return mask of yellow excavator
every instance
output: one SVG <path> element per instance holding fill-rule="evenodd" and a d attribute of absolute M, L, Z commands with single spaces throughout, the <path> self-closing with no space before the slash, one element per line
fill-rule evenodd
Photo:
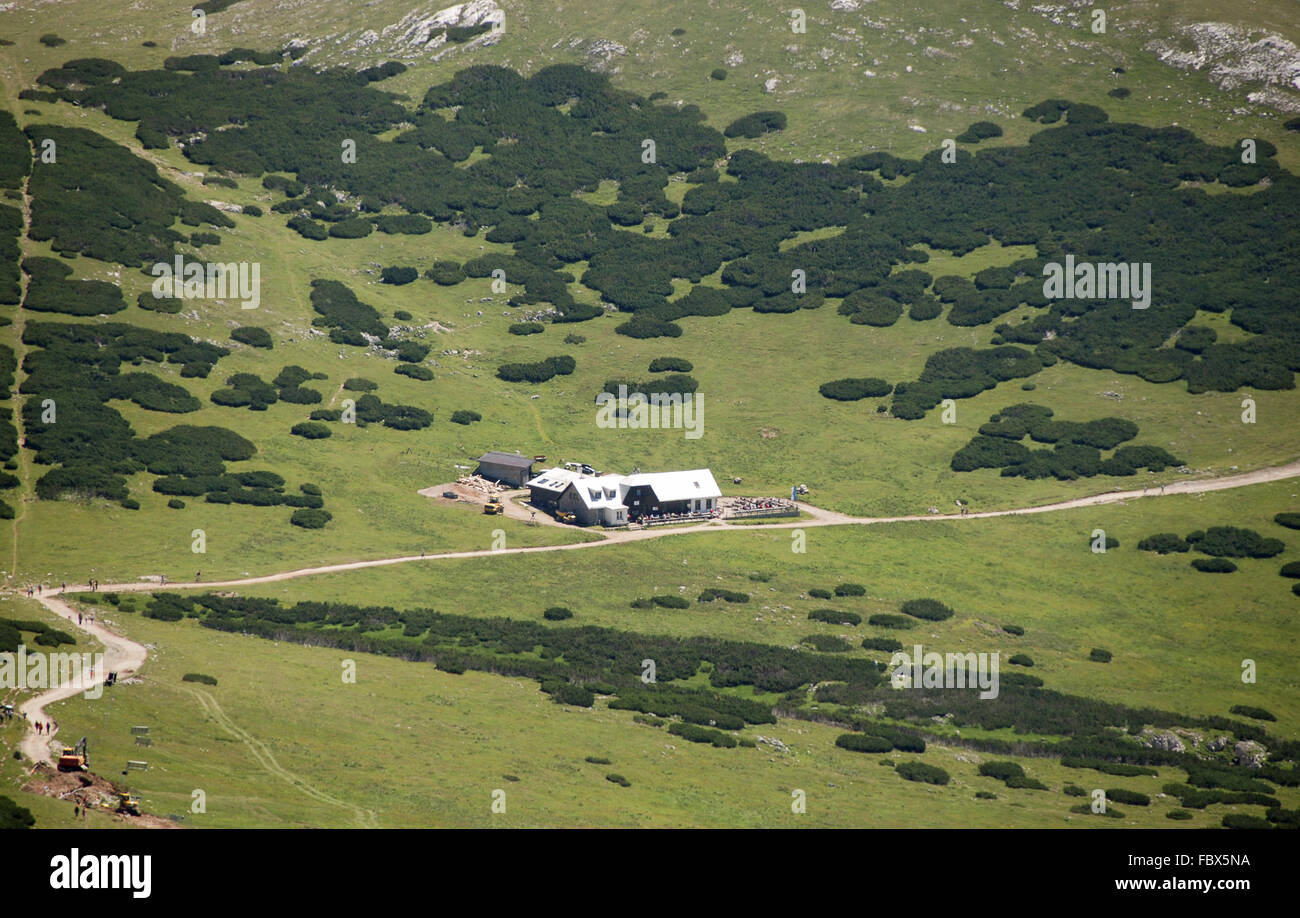
<path fill-rule="evenodd" d="M 128 792 L 123 792 L 120 796 L 117 808 L 117 812 L 137 816 L 141 815 L 139 800 L 135 795 Z"/>
<path fill-rule="evenodd" d="M 75 747 L 63 747 L 63 751 L 58 760 L 57 765 L 59 771 L 88 771 L 87 741 L 86 737 L 82 737 Z"/>
<path fill-rule="evenodd" d="M 501 515 L 504 511 L 504 507 L 499 496 L 494 495 L 488 498 L 488 502 L 484 507 L 483 513 L 490 515 Z"/>

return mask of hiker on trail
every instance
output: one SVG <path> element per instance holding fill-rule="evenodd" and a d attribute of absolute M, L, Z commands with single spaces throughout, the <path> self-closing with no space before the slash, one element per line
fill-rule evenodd
<path fill-rule="evenodd" d="M 79 625 L 83 624 L 83 617 L 81 612 L 78 612 L 78 621 Z"/>
<path fill-rule="evenodd" d="M 61 596 L 66 589 L 66 582 L 61 582 L 60 596 Z"/>
<path fill-rule="evenodd" d="M 165 574 L 161 576 L 161 584 L 164 585 L 166 584 L 166 578 Z"/>
<path fill-rule="evenodd" d="M 80 817 L 80 806 L 74 803 L 74 818 Z"/>
<path fill-rule="evenodd" d="M 1165 492 L 1165 486 L 1163 483 L 1160 486 L 1162 496 Z"/>
<path fill-rule="evenodd" d="M 201 580 L 201 569 L 200 571 L 196 571 L 196 582 L 202 581 Z"/>

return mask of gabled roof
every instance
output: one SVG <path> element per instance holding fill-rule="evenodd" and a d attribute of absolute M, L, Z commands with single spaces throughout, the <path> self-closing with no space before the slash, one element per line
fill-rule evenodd
<path fill-rule="evenodd" d="M 624 476 L 612 474 L 598 477 L 578 477 L 572 480 L 571 485 L 574 492 L 588 509 L 617 508 L 624 508 L 622 497 L 626 492 L 626 488 L 622 486 Z"/>
<path fill-rule="evenodd" d="M 529 457 L 516 454 L 497 451 L 489 451 L 478 458 L 477 462 L 499 465 L 514 468 L 527 469 L 533 465 L 533 460 Z"/>
<path fill-rule="evenodd" d="M 649 486 L 653 491 L 660 502 L 664 502 L 721 497 L 721 492 L 709 469 L 698 469 L 685 471 L 654 473 L 645 473 L 626 477 L 623 481 L 625 487 Z"/>

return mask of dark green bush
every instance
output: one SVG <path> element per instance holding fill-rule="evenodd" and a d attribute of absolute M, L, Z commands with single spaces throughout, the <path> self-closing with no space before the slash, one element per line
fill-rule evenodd
<path fill-rule="evenodd" d="M 828 600 L 833 598 L 833 594 L 831 591 L 820 588 L 812 588 L 808 590 L 808 594 L 810 597 Z"/>
<path fill-rule="evenodd" d="M 481 414 L 476 411 L 462 409 L 453 412 L 449 420 L 453 423 L 467 425 L 482 420 Z"/>
<path fill-rule="evenodd" d="M 255 347 L 269 349 L 273 348 L 273 341 L 269 332 L 263 328 L 252 326 L 242 326 L 231 331 L 230 339 Z"/>
<path fill-rule="evenodd" d="M 1273 557 L 1285 550 L 1285 543 L 1277 539 L 1263 537 L 1254 530 L 1227 526 L 1218 526 L 1207 529 L 1201 537 L 1194 539 L 1189 536 L 1186 541 L 1193 544 L 1197 551 L 1211 556 L 1238 558 L 1242 557 L 1261 558 Z M 1201 536 L 1200 532 L 1191 534 Z"/>
<path fill-rule="evenodd" d="M 1230 573 L 1237 570 L 1236 564 L 1223 558 L 1215 557 L 1205 559 L 1199 558 L 1192 560 L 1191 564 L 1197 571 L 1212 573 Z"/>
<path fill-rule="evenodd" d="M 291 434 L 302 437 L 306 439 L 320 439 L 327 438 L 332 435 L 332 431 L 325 423 L 311 421 L 296 423 L 291 429 Z"/>
<path fill-rule="evenodd" d="M 217 678 L 206 674 L 196 673 L 187 673 L 182 676 L 182 681 L 187 682 L 196 682 L 214 686 L 218 684 Z"/>
<path fill-rule="evenodd" d="M 631 782 L 619 774 L 612 773 L 605 776 L 606 780 L 624 787 L 631 787 Z"/>
<path fill-rule="evenodd" d="M 392 285 L 404 285 L 414 282 L 419 276 L 418 270 L 413 267 L 390 266 L 382 268 L 381 275 L 381 283 Z"/>
<path fill-rule="evenodd" d="M 1028 667 L 1034 667 L 1034 661 L 1027 655 L 1022 653 L 1013 655 L 1007 661 L 1013 665 Z"/>
<path fill-rule="evenodd" d="M 1272 722 L 1277 720 L 1276 716 L 1267 710 L 1262 708 L 1244 705 L 1233 705 L 1230 709 L 1230 713 L 1240 716 L 1247 717 L 1258 720 L 1268 721 Z"/>
<path fill-rule="evenodd" d="M 1291 529 L 1300 529 L 1300 513 L 1294 512 L 1283 512 L 1275 515 L 1274 520 L 1278 524 Z"/>
<path fill-rule="evenodd" d="M 552 687 L 551 695 L 556 704 L 563 704 L 581 707 L 592 707 L 595 700 L 595 695 L 588 687 L 568 682 L 562 682 Z"/>
<path fill-rule="evenodd" d="M 652 602 L 656 605 L 666 608 L 679 609 L 686 609 L 690 607 L 690 601 L 683 597 L 669 594 L 670 595 L 657 595 L 652 598 Z"/>
<path fill-rule="evenodd" d="M 904 601 L 899 610 L 906 615 L 930 621 L 942 621 L 954 616 L 953 610 L 937 600 L 927 598 Z"/>
<path fill-rule="evenodd" d="M 995 778 L 1004 781 L 1013 777 L 1024 777 L 1024 771 L 1022 766 L 1015 762 L 1007 761 L 992 761 L 979 764 L 978 774 Z"/>
<path fill-rule="evenodd" d="M 1133 791 L 1121 788 L 1106 788 L 1105 793 L 1108 801 L 1114 801 L 1128 805 L 1147 806 L 1151 803 L 1148 795 Z"/>
<path fill-rule="evenodd" d="M 835 742 L 836 746 L 847 750 L 866 753 L 885 753 L 893 751 L 893 743 L 888 739 L 878 736 L 853 733 L 839 735 Z"/>
<path fill-rule="evenodd" d="M 523 336 L 541 333 L 545 331 L 545 324 L 538 322 L 532 321 L 530 322 L 519 322 L 509 325 L 507 330 L 511 334 L 519 336 Z"/>
<path fill-rule="evenodd" d="M 670 724 L 668 729 L 671 734 L 679 736 L 689 741 L 699 743 L 709 743 L 720 748 L 734 748 L 737 744 L 736 738 L 727 733 L 689 723 L 675 723 Z"/>
<path fill-rule="evenodd" d="M 834 593 L 836 597 L 861 596 L 865 595 L 866 590 L 864 585 L 853 583 L 841 583 L 834 588 Z"/>
<path fill-rule="evenodd" d="M 652 360 L 649 366 L 649 372 L 655 373 L 662 372 L 668 372 L 691 373 L 694 368 L 690 361 L 682 358 L 670 357 L 660 357 Z"/>
<path fill-rule="evenodd" d="M 1170 533 L 1160 533 L 1142 539 L 1137 546 L 1139 550 L 1155 552 L 1161 554 L 1189 552 L 1191 546 L 1176 534 Z"/>
<path fill-rule="evenodd" d="M 429 233 L 432 229 L 432 222 L 423 216 L 409 215 L 382 215 L 375 220 L 376 228 L 387 234 L 399 234 L 420 235 Z"/>
<path fill-rule="evenodd" d="M 29 809 L 20 805 L 7 796 L 0 796 L 0 830 L 32 828 L 35 824 L 35 818 Z M 21 757 L 21 753 L 15 748 L 15 758 Z"/>
<path fill-rule="evenodd" d="M 466 275 L 460 264 L 452 261 L 436 261 L 431 268 L 426 271 L 425 276 L 440 285 L 447 286 L 458 284 L 466 279 Z"/>
<path fill-rule="evenodd" d="M 291 524 L 308 529 L 321 529 L 332 519 L 332 514 L 321 509 L 308 509 L 295 510 L 290 519 Z"/>
<path fill-rule="evenodd" d="M 814 610 L 809 612 L 808 619 L 839 625 L 851 625 L 855 626 L 861 623 L 862 619 L 860 615 L 851 612 L 829 609 Z"/>
<path fill-rule="evenodd" d="M 985 139 L 1003 136 L 1003 129 L 993 122 L 985 121 L 977 121 L 970 125 L 967 130 L 955 138 L 958 143 L 977 143 Z"/>
<path fill-rule="evenodd" d="M 740 137 L 754 139 L 765 133 L 784 129 L 787 123 L 787 119 L 784 113 L 777 111 L 761 111 L 736 119 L 724 131 L 724 135 L 729 138 L 735 138 Z"/>
<path fill-rule="evenodd" d="M 937 785 L 947 785 L 950 781 L 950 776 L 944 769 L 917 761 L 900 762 L 896 768 L 897 773 L 906 780 Z"/>
<path fill-rule="evenodd" d="M 553 621 L 562 621 L 573 617 L 573 612 L 566 607 L 548 607 L 543 612 L 543 616 L 546 620 Z"/>
<path fill-rule="evenodd" d="M 1002 630 L 1010 634 L 1017 636 L 1023 636 L 1025 632 L 1023 627 L 1017 625 L 1003 624 Z"/>
<path fill-rule="evenodd" d="M 421 381 L 432 381 L 435 377 L 433 371 L 424 366 L 413 364 L 403 364 L 394 368 L 394 372 L 398 375 L 401 375 Z"/>
<path fill-rule="evenodd" d="M 673 322 L 647 315 L 638 315 L 633 318 L 615 327 L 616 333 L 638 339 L 645 339 L 661 337 L 680 337 L 682 333 L 682 327 Z"/>
<path fill-rule="evenodd" d="M 889 653 L 893 653 L 902 650 L 902 643 L 894 639 L 869 637 L 863 639 L 861 645 L 864 649 L 873 650 Z"/>
<path fill-rule="evenodd" d="M 1094 648 L 1090 650 L 1089 659 L 1094 662 L 1107 663 L 1111 662 L 1113 656 L 1111 652 L 1100 648 Z"/>
<path fill-rule="evenodd" d="M 836 400 L 847 401 L 852 401 L 870 397 L 879 397 L 890 394 L 894 387 L 881 378 L 845 378 L 822 384 L 818 389 L 824 397 Z"/>
<path fill-rule="evenodd" d="M 533 383 L 545 382 L 557 375 L 567 375 L 573 373 L 576 363 L 573 358 L 565 355 L 545 359 L 534 363 L 504 364 L 497 368 L 497 376 L 505 381 L 512 382 L 526 381 Z"/>
<path fill-rule="evenodd" d="M 368 220 L 360 217 L 353 217 L 333 223 L 328 230 L 328 236 L 338 238 L 353 239 L 367 237 L 374 229 L 374 224 Z"/>

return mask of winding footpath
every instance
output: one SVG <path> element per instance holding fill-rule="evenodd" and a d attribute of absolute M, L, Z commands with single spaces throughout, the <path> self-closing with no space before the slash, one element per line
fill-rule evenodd
<path fill-rule="evenodd" d="M 1048 513 L 1165 495 L 1194 494 L 1239 488 L 1264 483 L 1300 478 L 1300 460 L 1288 464 L 1220 478 L 1179 481 L 1139 490 L 1118 490 L 1037 506 L 957 514 L 933 514 L 884 517 L 856 517 L 803 504 L 801 508 L 812 518 L 762 524 L 756 527 L 719 521 L 602 533 L 599 539 L 579 543 L 439 553 L 354 561 L 306 568 L 235 580 L 167 583 L 168 589 L 222 588 L 246 586 L 403 563 L 476 558 L 497 555 L 578 550 L 689 533 L 789 529 L 846 525 L 871 525 L 904 522 L 952 521 Z M 50 721 L 45 708 L 104 682 L 110 670 L 123 679 L 139 671 L 147 659 L 147 648 L 108 629 L 102 622 L 77 621 L 77 612 L 53 592 L 37 597 L 45 608 L 104 644 L 105 665 L 97 669 L 92 680 L 81 678 L 46 691 L 23 702 L 20 709 L 30 723 Z M 53 735 L 39 734 L 30 725 L 18 748 L 32 762 L 52 762 Z M 262 765 L 312 795 L 298 778 L 262 761 L 263 748 L 240 730 L 239 738 L 251 747 Z M 149 591 L 159 588 L 158 582 L 100 584 L 101 592 Z M 321 801 L 355 810 L 360 825 L 374 825 L 374 814 L 321 794 Z M 201 707 L 220 722 L 228 721 L 215 707 L 215 699 L 198 697 Z M 73 592 L 86 592 L 89 585 L 74 585 L 66 588 Z"/>
<path fill-rule="evenodd" d="M 29 720 L 29 726 L 18 747 L 25 757 L 33 762 L 48 762 L 53 760 L 52 737 L 59 731 L 55 723 L 52 734 L 37 734 L 33 725 L 38 721 L 52 723 L 46 712 L 46 707 L 104 683 L 108 672 L 116 672 L 120 680 L 135 673 L 145 664 L 147 652 L 144 646 L 119 635 L 98 622 L 85 621 L 77 623 L 78 612 L 54 595 L 44 595 L 38 599 L 47 610 L 65 619 L 72 625 L 99 640 L 104 646 L 104 664 L 95 670 L 93 678 L 86 678 L 85 672 L 79 672 L 78 678 L 28 699 L 18 708 Z"/>
<path fill-rule="evenodd" d="M 871 525 L 906 522 L 955 521 L 1047 513 L 1116 503 L 1164 495 L 1197 494 L 1296 478 L 1300 478 L 1300 459 L 1288 464 L 1220 478 L 1177 481 L 1138 490 L 1115 490 L 1059 502 L 1028 507 L 957 514 L 931 514 L 884 517 L 856 517 L 803 504 L 799 506 L 813 518 L 748 525 L 716 520 L 709 522 L 602 533 L 599 539 L 578 543 L 450 552 L 362 560 L 311 567 L 239 579 L 204 582 L 166 582 L 167 589 L 224 588 L 257 585 L 313 576 L 399 564 L 475 558 L 503 555 L 591 549 L 614 544 L 642 541 L 687 533 L 789 529 L 845 525 Z M 116 592 L 152 591 L 160 588 L 156 580 L 133 583 L 100 584 L 100 590 Z M 83 592 L 90 588 L 86 585 L 71 585 L 68 591 Z"/>

